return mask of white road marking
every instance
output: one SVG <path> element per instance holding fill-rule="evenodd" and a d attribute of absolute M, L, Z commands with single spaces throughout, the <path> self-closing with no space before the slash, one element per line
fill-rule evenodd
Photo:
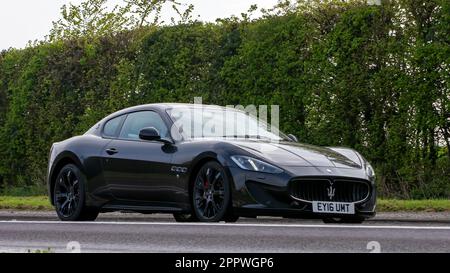
<path fill-rule="evenodd" d="M 398 229 L 421 230 L 450 230 L 450 226 L 395 226 L 373 225 L 369 226 L 361 225 L 321 225 L 299 224 L 247 224 L 225 223 L 187 223 L 155 222 L 69 222 L 47 221 L 0 221 L 0 224 L 39 224 L 62 225 L 138 225 L 171 226 L 204 226 L 215 227 L 213 226 L 222 227 L 254 227 L 291 228 L 326 228 L 349 229 Z"/>

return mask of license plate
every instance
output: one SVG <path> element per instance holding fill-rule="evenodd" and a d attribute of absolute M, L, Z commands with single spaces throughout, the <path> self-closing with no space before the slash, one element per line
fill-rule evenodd
<path fill-rule="evenodd" d="M 318 213 L 322 213 L 341 214 L 355 214 L 355 208 L 354 203 L 329 202 L 315 201 L 313 203 L 313 212 Z"/>

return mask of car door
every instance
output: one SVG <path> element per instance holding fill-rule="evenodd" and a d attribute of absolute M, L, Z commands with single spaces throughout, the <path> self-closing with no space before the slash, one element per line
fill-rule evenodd
<path fill-rule="evenodd" d="M 107 155 L 103 169 L 105 180 L 115 198 L 121 200 L 155 202 L 171 202 L 171 196 L 172 182 L 170 178 L 170 172 L 173 152 L 168 145 L 157 141 L 145 141 L 139 139 L 139 132 L 144 128 L 153 127 L 157 129 L 162 137 L 169 137 L 169 129 L 159 114 L 153 111 L 141 111 L 139 112 L 129 113 L 124 121 L 119 134 L 117 138 L 112 140 L 106 147 L 105 152 Z"/>

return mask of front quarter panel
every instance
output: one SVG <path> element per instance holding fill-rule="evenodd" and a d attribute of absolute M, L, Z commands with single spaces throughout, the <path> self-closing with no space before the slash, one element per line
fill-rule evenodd
<path fill-rule="evenodd" d="M 208 161 L 214 160 L 220 163 L 225 169 L 228 174 L 231 175 L 229 167 L 233 166 L 233 163 L 230 158 L 230 154 L 241 153 L 241 149 L 224 142 L 211 140 L 212 141 L 207 140 L 203 141 L 188 141 L 179 143 L 175 146 L 176 150 L 173 157 L 172 171 L 170 175 L 177 183 L 179 192 L 177 201 L 187 204 L 190 204 L 189 196 L 191 188 L 190 182 L 192 182 L 199 168 Z M 233 178 L 232 189 L 233 190 L 240 187 Z"/>

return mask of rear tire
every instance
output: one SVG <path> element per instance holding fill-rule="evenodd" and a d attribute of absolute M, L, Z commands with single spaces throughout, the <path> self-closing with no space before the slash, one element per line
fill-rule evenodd
<path fill-rule="evenodd" d="M 54 187 L 54 200 L 56 212 L 60 221 L 93 221 L 98 217 L 99 211 L 97 208 L 93 208 L 85 206 L 85 184 L 87 180 L 84 175 L 78 167 L 72 164 L 68 164 L 61 169 L 56 179 Z"/>

